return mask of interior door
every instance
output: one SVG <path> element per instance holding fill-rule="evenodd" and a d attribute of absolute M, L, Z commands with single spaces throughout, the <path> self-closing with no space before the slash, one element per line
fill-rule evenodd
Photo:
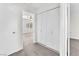
<path fill-rule="evenodd" d="M 47 42 L 49 46 L 57 51 L 59 51 L 59 41 L 60 43 L 59 38 L 59 25 L 60 23 L 59 20 L 60 22 L 59 17 L 59 8 L 56 8 L 56 9 L 48 11 L 46 14 L 47 16 L 46 15 L 47 23 Z M 49 42 L 49 40 L 50 40 L 50 41 Z"/>
<path fill-rule="evenodd" d="M 43 15 L 42 14 L 38 14 L 37 19 L 38 19 L 37 22 L 37 30 L 38 30 L 37 34 L 37 38 L 38 38 L 37 42 L 41 42 L 42 38 L 42 27 Z"/>
<path fill-rule="evenodd" d="M 0 4 L 0 17 L 1 15 L 0 20 L 0 25 L 1 23 L 0 28 L 1 28 L 0 31 L 0 36 L 1 34 L 0 39 L 0 55 L 9 55 L 22 49 L 23 47 L 21 43 L 22 42 L 21 39 L 21 35 L 20 31 L 21 33 L 20 28 L 20 23 L 21 25 L 20 20 L 21 20 L 20 15 L 21 15 L 18 10 L 19 10 L 19 9 L 12 5 L 8 4 Z"/>
<path fill-rule="evenodd" d="M 15 19 L 14 20 L 12 19 L 6 21 L 8 21 L 7 24 L 9 24 L 5 26 L 7 27 L 5 31 L 6 31 L 4 35 L 5 35 L 7 42 L 6 40 L 6 44 L 7 48 L 6 46 L 6 52 L 7 54 L 5 55 L 8 55 L 18 51 L 21 49 L 22 49 L 22 47 L 21 42 L 22 42 L 20 37 L 18 36 L 20 35 L 18 31 L 19 31 L 18 26 L 18 22 L 17 21 L 19 20 Z"/>

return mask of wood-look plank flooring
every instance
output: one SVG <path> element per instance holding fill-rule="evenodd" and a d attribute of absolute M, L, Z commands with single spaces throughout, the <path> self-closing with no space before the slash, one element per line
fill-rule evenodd
<path fill-rule="evenodd" d="M 50 50 L 47 48 L 40 45 L 36 43 L 33 43 L 32 38 L 32 33 L 28 34 L 24 34 L 23 37 L 24 45 L 24 49 L 18 52 L 12 54 L 9 56 L 59 56 L 59 54 L 54 51 Z"/>
<path fill-rule="evenodd" d="M 75 39 L 70 39 L 70 55 L 73 56 L 79 56 L 79 40 Z"/>

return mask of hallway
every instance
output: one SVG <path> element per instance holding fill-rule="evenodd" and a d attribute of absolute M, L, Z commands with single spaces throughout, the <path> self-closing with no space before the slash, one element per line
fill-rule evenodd
<path fill-rule="evenodd" d="M 48 49 L 49 48 L 44 47 L 37 43 L 34 44 L 32 40 L 32 33 L 28 33 L 30 34 L 25 34 L 23 35 L 24 45 L 24 49 L 18 52 L 12 54 L 9 56 L 58 56 L 59 54 L 53 51 Z"/>

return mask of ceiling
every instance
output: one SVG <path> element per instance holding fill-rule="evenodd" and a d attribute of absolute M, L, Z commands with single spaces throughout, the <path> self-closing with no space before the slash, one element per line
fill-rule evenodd
<path fill-rule="evenodd" d="M 40 9 L 47 7 L 54 6 L 59 3 L 1 3 L 4 4 L 6 6 L 7 5 L 11 7 L 13 6 L 17 6 L 21 8 L 19 9 L 23 9 L 29 11 L 35 12 Z M 1 4 L 0 3 L 0 5 L 1 5 Z"/>
<path fill-rule="evenodd" d="M 51 6 L 53 6 L 59 3 L 14 3 L 14 4 L 19 6 L 22 7 L 27 8 L 31 7 L 32 8 L 39 9 L 53 5 Z"/>
<path fill-rule="evenodd" d="M 43 8 L 48 6 L 55 5 L 55 3 L 32 3 L 31 6 L 38 9 L 41 8 Z"/>

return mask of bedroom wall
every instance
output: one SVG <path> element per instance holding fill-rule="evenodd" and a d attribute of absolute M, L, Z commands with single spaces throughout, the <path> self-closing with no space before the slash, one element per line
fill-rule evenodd
<path fill-rule="evenodd" d="M 70 37 L 74 39 L 79 39 L 79 4 L 77 2 L 76 4 L 74 3 L 72 4 L 70 4 Z"/>

